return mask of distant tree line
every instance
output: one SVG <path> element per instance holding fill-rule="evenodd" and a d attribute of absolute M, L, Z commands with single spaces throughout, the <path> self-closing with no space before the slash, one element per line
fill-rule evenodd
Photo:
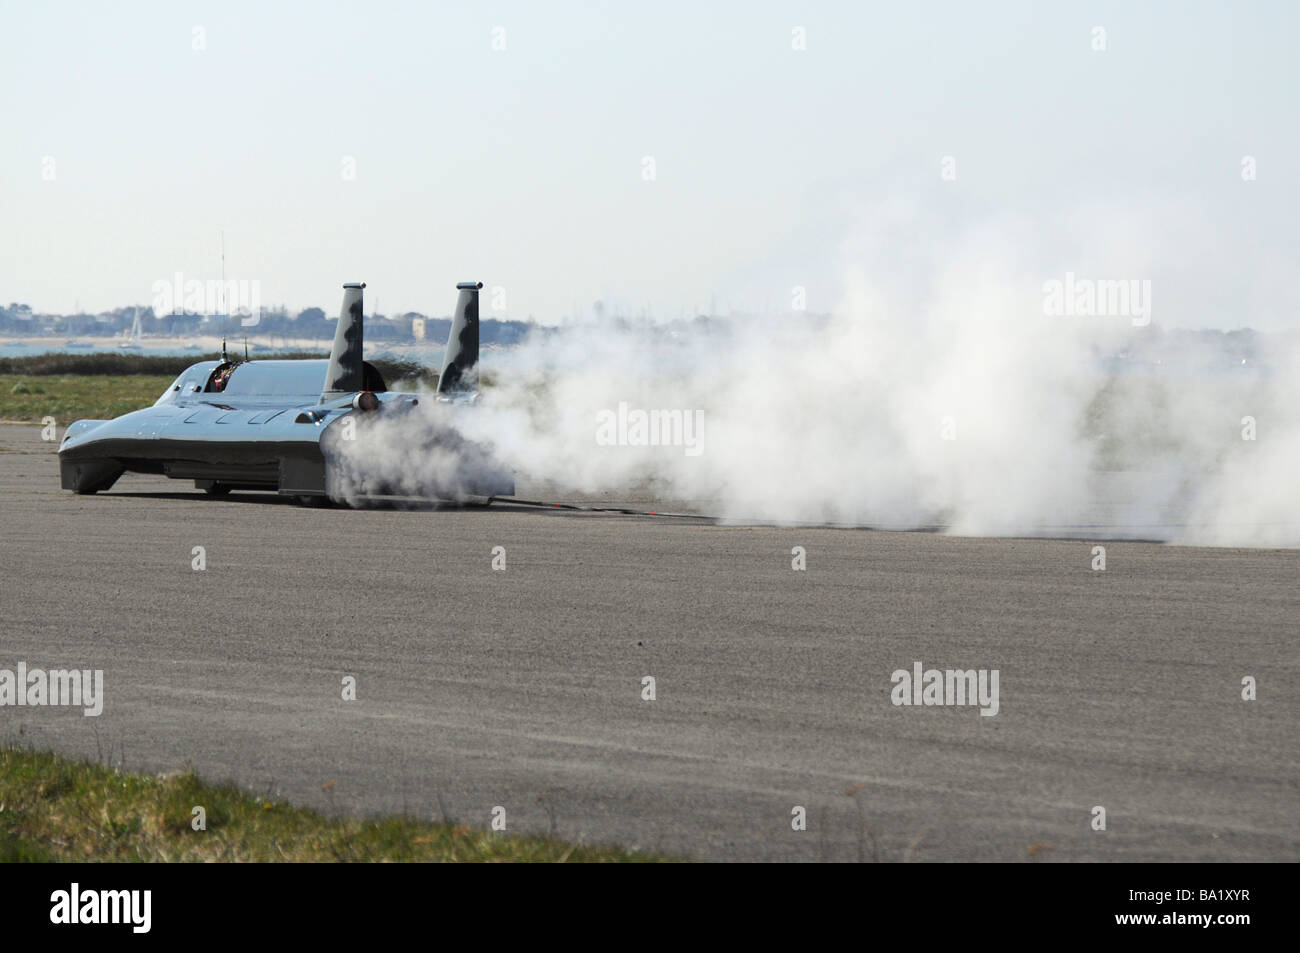
<path fill-rule="evenodd" d="M 329 342 L 335 333 L 336 323 L 320 307 L 311 307 L 291 315 L 285 307 L 263 308 L 256 325 L 243 326 L 240 316 L 176 313 L 157 316 L 151 307 L 125 307 L 98 314 L 59 315 L 34 313 L 27 304 L 11 303 L 0 307 L 0 334 L 15 336 L 36 335 L 79 337 L 120 337 L 129 331 L 138 315 L 145 335 L 192 337 L 203 335 L 224 335 L 235 341 L 243 335 Z M 423 332 L 422 340 L 435 345 L 444 344 L 450 331 L 451 317 L 430 318 L 415 311 L 393 316 L 366 314 L 366 340 L 398 344 L 418 342 L 418 333 Z M 505 320 L 486 318 L 480 324 L 481 343 L 507 346 L 520 343 L 535 326 L 531 321 Z"/>

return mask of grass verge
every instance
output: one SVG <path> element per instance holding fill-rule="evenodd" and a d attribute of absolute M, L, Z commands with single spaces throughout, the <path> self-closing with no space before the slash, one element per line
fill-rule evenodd
<path fill-rule="evenodd" d="M 460 824 L 423 822 L 402 816 L 366 820 L 330 817 L 274 799 L 256 797 L 233 786 L 208 783 L 189 771 L 156 777 L 120 772 L 105 766 L 12 747 L 0 749 L 0 862 L 273 861 L 320 862 L 350 861 L 487 862 L 651 862 L 669 859 L 611 846 L 580 846 L 552 838 L 489 831 Z M 207 830 L 193 831 L 194 807 L 204 808 Z"/>
<path fill-rule="evenodd" d="M 163 375 L 69 375 L 65 376 L 9 375 L 0 374 L 0 420 L 39 422 L 46 416 L 53 417 L 60 428 L 78 419 L 108 419 L 152 405 L 175 378 Z"/>

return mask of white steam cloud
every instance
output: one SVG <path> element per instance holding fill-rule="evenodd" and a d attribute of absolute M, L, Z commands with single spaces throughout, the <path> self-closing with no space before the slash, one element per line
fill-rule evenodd
<path fill-rule="evenodd" d="M 508 351 L 485 351 L 482 365 L 492 383 L 457 424 L 467 439 L 491 446 L 494 457 L 520 477 L 589 494 L 649 485 L 661 499 L 685 501 L 700 512 L 736 521 L 808 522 L 901 528 L 938 526 L 957 534 L 1155 538 L 1202 545 L 1300 546 L 1300 413 L 1300 353 L 1295 336 L 1275 335 L 1248 357 L 1224 336 L 1162 333 L 1160 284 L 1153 284 L 1154 322 L 1142 327 L 1126 316 L 1055 316 L 1044 313 L 1044 283 L 1063 276 L 1022 254 L 1034 238 L 1017 227 L 979 228 L 947 243 L 911 236 L 905 215 L 888 212 L 870 240 L 848 246 L 845 294 L 834 315 L 643 325 L 607 321 L 566 327 Z M 408 484 L 422 465 L 420 416 L 365 444 L 366 463 Z M 698 414 L 697 453 L 673 442 L 672 415 L 658 419 L 669 445 L 651 445 L 620 407 Z M 1081 255 L 1073 273 L 1108 279 L 1149 280 L 1145 264 L 1107 271 Z M 614 418 L 625 440 L 611 444 L 606 430 Z"/>

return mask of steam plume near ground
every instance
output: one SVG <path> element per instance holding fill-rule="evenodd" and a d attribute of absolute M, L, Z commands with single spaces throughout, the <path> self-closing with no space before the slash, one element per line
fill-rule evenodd
<path fill-rule="evenodd" d="M 928 252 L 889 231 L 847 268 L 844 299 L 833 316 L 636 326 L 611 321 L 570 326 L 509 351 L 485 352 L 483 363 L 495 381 L 457 425 L 468 439 L 491 445 L 497 460 L 526 477 L 593 494 L 650 483 L 661 498 L 693 501 L 702 512 L 734 520 L 829 523 L 900 528 L 939 526 L 959 534 L 1127 537 L 1222 545 L 1300 546 L 1300 497 L 1294 476 L 1300 469 L 1300 358 L 1293 335 L 1276 335 L 1261 354 L 1244 360 L 1221 336 L 1170 335 L 1121 317 L 1053 317 L 1043 314 L 1043 281 L 1056 276 L 1022 264 L 1023 233 L 988 227 Z M 698 455 L 680 446 L 606 446 L 597 441 L 598 421 L 626 406 L 703 412 Z M 366 452 L 369 466 L 411 470 L 418 425 L 406 425 Z M 1254 419 L 1255 440 L 1242 440 L 1246 416 Z"/>

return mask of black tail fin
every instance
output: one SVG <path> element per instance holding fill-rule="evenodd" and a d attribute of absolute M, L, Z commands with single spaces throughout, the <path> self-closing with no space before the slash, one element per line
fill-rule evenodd
<path fill-rule="evenodd" d="M 363 390 L 364 377 L 363 346 L 363 291 L 366 283 L 349 283 L 344 285 L 343 301 L 321 397 L 322 401 Z"/>
<path fill-rule="evenodd" d="M 443 366 L 436 391 L 440 394 L 460 393 L 476 391 L 478 386 L 477 364 L 479 357 L 479 291 L 482 287 L 482 282 L 462 282 L 457 285 L 459 292 L 455 313 L 446 348 Z"/>

